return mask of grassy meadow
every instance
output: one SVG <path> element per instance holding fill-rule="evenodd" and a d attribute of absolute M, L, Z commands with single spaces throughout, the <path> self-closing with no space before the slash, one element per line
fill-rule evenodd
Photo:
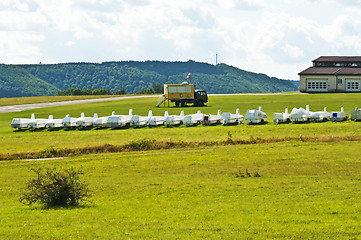
<path fill-rule="evenodd" d="M 288 141 L 210 147 L 178 148 L 163 150 L 84 155 L 52 160 L 13 160 L 0 162 L 0 239 L 246 239 L 361 239 L 360 221 L 361 201 L 361 166 L 360 151 L 361 123 L 348 121 L 339 123 L 272 124 L 273 112 L 283 112 L 285 107 L 302 107 L 309 103 L 311 111 L 319 111 L 326 105 L 329 111 L 337 111 L 343 106 L 347 113 L 361 104 L 361 94 L 296 94 L 292 95 L 255 95 L 211 96 L 207 107 L 201 108 L 202 112 L 216 114 L 217 110 L 234 112 L 238 107 L 243 115 L 247 109 L 262 107 L 269 117 L 270 123 L 263 125 L 214 126 L 145 128 L 57 131 L 14 131 L 9 127 L 13 117 L 27 117 L 33 112 L 39 117 L 46 117 L 51 113 L 56 118 L 61 118 L 68 114 L 79 116 L 81 112 L 91 115 L 96 112 L 101 116 L 110 115 L 111 111 L 121 114 L 127 114 L 129 108 L 133 108 L 134 114 L 146 115 L 150 108 L 155 115 L 163 115 L 165 110 L 177 115 L 183 109 L 186 114 L 196 112 L 196 108 L 155 108 L 158 98 L 126 100 L 47 108 L 15 113 L 0 114 L 0 154 L 41 151 L 48 148 L 77 148 L 107 144 L 120 145 L 143 139 L 153 139 L 159 141 L 183 141 L 191 143 L 206 141 L 224 141 L 232 134 L 232 139 L 260 138 L 265 139 L 293 137 Z M 24 188 L 26 182 L 33 174 L 28 170 L 35 167 L 80 168 L 86 173 L 82 178 L 93 192 L 92 202 L 80 208 L 47 210 L 38 205 L 29 207 L 21 204 L 18 199 Z M 301 133 L 305 137 L 326 138 L 335 137 L 335 141 L 296 140 Z M 237 177 L 240 171 L 244 173 L 246 169 L 252 174 L 258 172 L 262 177 Z"/>

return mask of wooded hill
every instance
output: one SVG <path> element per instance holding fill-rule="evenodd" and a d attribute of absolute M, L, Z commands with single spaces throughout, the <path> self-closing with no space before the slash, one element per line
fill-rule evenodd
<path fill-rule="evenodd" d="M 51 84 L 50 84 L 43 80 L 34 76 L 21 67 L 11 65 L 7 65 L 1 64 L 0 67 L 0 97 L 20 97 L 35 96 L 52 95 L 56 95 L 59 90 L 58 88 Z"/>
<path fill-rule="evenodd" d="M 242 70 L 225 64 L 211 65 L 190 60 L 187 62 L 177 62 L 147 61 L 143 62 L 135 61 L 108 62 L 100 63 L 71 63 L 49 64 L 23 65 L 0 65 L 0 97 L 30 96 L 49 95 L 56 95 L 58 91 L 70 88 L 89 89 L 105 89 L 115 92 L 123 88 L 127 94 L 133 94 L 152 87 L 156 84 L 175 83 L 180 83 L 184 81 L 188 73 L 193 73 L 188 82 L 196 84 L 196 88 L 205 90 L 209 93 L 248 93 L 277 92 L 298 91 L 298 85 L 291 81 L 271 78 L 264 74 L 259 74 Z"/>

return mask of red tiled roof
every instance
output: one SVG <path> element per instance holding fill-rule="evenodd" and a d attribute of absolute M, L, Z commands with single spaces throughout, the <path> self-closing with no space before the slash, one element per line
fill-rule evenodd
<path fill-rule="evenodd" d="M 309 67 L 309 68 L 299 73 L 299 75 L 361 75 L 361 68 L 357 68 L 337 67 Z"/>
<path fill-rule="evenodd" d="M 312 61 L 314 62 L 361 62 L 361 56 L 321 56 L 314 60 Z"/>
<path fill-rule="evenodd" d="M 337 73 L 337 75 L 361 75 L 361 68 L 349 68 L 343 67 L 345 68 L 341 68 Z"/>

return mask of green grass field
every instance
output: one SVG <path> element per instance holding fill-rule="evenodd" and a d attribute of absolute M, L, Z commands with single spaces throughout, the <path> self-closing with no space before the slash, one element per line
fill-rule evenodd
<path fill-rule="evenodd" d="M 164 111 L 168 110 L 171 114 L 179 114 L 180 110 L 184 110 L 185 114 L 194 113 L 198 109 L 193 107 L 177 108 L 173 107 L 167 108 L 156 108 L 157 98 L 114 101 L 47 108 L 7 114 L 0 114 L 0 153 L 16 153 L 26 151 L 40 151 L 50 147 L 59 148 L 66 148 L 96 146 L 106 144 L 112 144 L 117 145 L 144 139 L 154 139 L 164 141 L 186 141 L 223 140 L 227 138 L 229 130 L 235 139 L 247 139 L 251 137 L 272 138 L 297 137 L 301 134 L 306 137 L 342 136 L 361 136 L 361 130 L 358 123 L 349 121 L 341 123 L 335 123 L 287 124 L 277 125 L 273 124 L 273 112 L 282 112 L 286 106 L 291 111 L 292 107 L 300 107 L 309 104 L 312 111 L 322 110 L 325 105 L 331 111 L 335 111 L 344 106 L 346 112 L 350 113 L 361 100 L 361 94 L 317 94 L 313 95 L 276 95 L 266 96 L 262 95 L 250 96 L 244 95 L 236 96 L 212 96 L 206 107 L 201 108 L 202 112 L 216 114 L 218 110 L 234 112 L 236 108 L 240 108 L 240 112 L 245 115 L 247 109 L 257 108 L 261 105 L 268 116 L 270 123 L 262 126 L 250 126 L 243 124 L 236 126 L 202 126 L 187 128 L 183 126 L 170 128 L 162 127 L 155 128 L 127 129 L 112 130 L 108 129 L 81 131 L 77 130 L 71 131 L 32 131 L 15 132 L 10 127 L 11 119 L 17 117 L 29 117 L 33 111 L 37 117 L 47 118 L 49 114 L 53 114 L 55 118 L 63 118 L 67 113 L 77 118 L 82 112 L 91 117 L 95 112 L 102 116 L 110 115 L 113 110 L 118 114 L 128 114 L 128 109 L 133 108 L 133 114 L 147 115 L 150 108 L 154 115 L 164 115 Z"/>
<path fill-rule="evenodd" d="M 309 141 L 289 140 L 284 142 L 240 145 L 171 149 L 164 150 L 86 155 L 54 160 L 36 161 L 18 160 L 0 162 L 0 239 L 244 239 L 361 239 L 360 221 L 361 161 L 359 156 L 361 143 L 357 138 L 361 136 L 359 122 L 292 124 L 277 125 L 270 123 L 264 125 L 212 126 L 124 129 L 114 130 L 34 131 L 15 132 L 9 127 L 13 117 L 25 117 L 35 112 L 39 118 L 52 114 L 59 118 L 68 113 L 77 117 L 81 113 L 107 115 L 114 110 L 120 114 L 126 114 L 131 106 L 136 114 L 146 114 L 149 108 L 156 114 L 163 114 L 165 110 L 178 114 L 179 108 L 154 108 L 157 99 L 153 98 L 57 107 L 10 114 L 0 114 L 0 154 L 40 151 L 51 146 L 55 148 L 76 148 L 106 144 L 118 145 L 144 139 L 154 139 L 158 141 L 225 141 L 230 131 L 233 139 L 261 138 L 266 139 L 304 136 L 315 137 L 339 137 L 338 141 Z M 21 204 L 18 199 L 32 173 L 28 170 L 33 167 L 82 168 L 85 173 L 83 178 L 93 192 L 92 202 L 80 208 L 44 210 L 38 205 L 30 207 Z M 316 94 L 312 95 L 231 96 L 212 96 L 207 107 L 200 109 L 205 113 L 216 113 L 217 109 L 234 112 L 238 106 L 244 115 L 246 110 L 261 105 L 272 121 L 273 113 L 309 104 L 312 111 L 321 110 L 326 105 L 329 111 L 336 111 L 343 105 L 348 113 L 361 103 L 361 94 Z M 252 173 L 257 172 L 262 176 L 246 178 L 235 177 L 235 172 L 247 170 Z M 196 112 L 195 108 L 182 108 L 187 113 Z M 353 137 L 357 140 L 348 141 L 346 137 Z"/>

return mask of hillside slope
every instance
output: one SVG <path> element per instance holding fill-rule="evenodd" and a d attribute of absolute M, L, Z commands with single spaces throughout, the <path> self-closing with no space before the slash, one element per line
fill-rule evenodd
<path fill-rule="evenodd" d="M 56 95 L 59 89 L 52 85 L 32 75 L 22 68 L 17 66 L 0 64 L 0 97 L 16 97 L 39 96 Z"/>
<path fill-rule="evenodd" d="M 184 62 L 144 61 L 146 62 L 132 61 L 93 63 L 72 63 L 50 64 L 28 65 L 19 65 L 23 70 L 36 77 L 43 80 L 61 90 L 65 90 L 69 88 L 92 89 L 104 88 L 114 92 L 120 89 L 124 89 L 129 94 L 135 93 L 153 86 L 156 84 L 175 83 L 180 83 L 184 81 L 188 73 L 193 73 L 188 82 L 196 84 L 196 88 L 200 88 L 206 90 L 210 93 L 243 93 L 278 92 L 297 91 L 298 87 L 291 81 L 271 78 L 264 74 L 259 74 L 246 71 L 224 64 L 219 64 L 216 66 L 210 64 L 191 61 Z"/>

